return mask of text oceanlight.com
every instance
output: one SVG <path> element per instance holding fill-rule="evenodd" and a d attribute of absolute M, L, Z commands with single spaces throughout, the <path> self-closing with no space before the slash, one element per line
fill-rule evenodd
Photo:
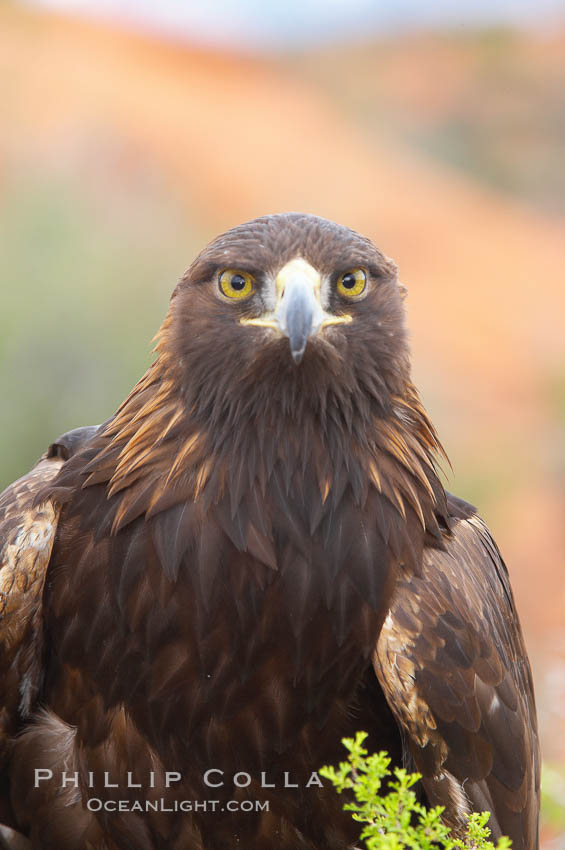
<path fill-rule="evenodd" d="M 103 810 L 107 812 L 219 812 L 227 811 L 254 812 L 269 811 L 269 801 L 247 800 L 231 800 L 223 802 L 216 800 L 188 800 L 168 801 L 163 799 L 138 801 L 122 800 L 104 800 L 93 797 L 86 800 L 86 805 L 89 811 L 94 812 Z"/>

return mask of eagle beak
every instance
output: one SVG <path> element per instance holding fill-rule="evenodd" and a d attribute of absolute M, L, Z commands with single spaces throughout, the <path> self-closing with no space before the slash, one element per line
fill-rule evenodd
<path fill-rule="evenodd" d="M 349 314 L 333 315 L 325 311 L 321 302 L 321 291 L 322 279 L 320 273 L 302 258 L 295 258 L 282 267 L 275 278 L 276 294 L 276 304 L 274 312 L 265 313 L 262 317 L 241 319 L 242 324 L 273 329 L 288 337 L 293 360 L 298 365 L 302 361 L 309 338 L 328 325 L 344 324 L 353 321 Z"/>
<path fill-rule="evenodd" d="M 281 332 L 288 337 L 293 360 L 298 365 L 302 360 L 309 337 L 319 330 L 327 316 L 320 303 L 321 276 L 315 269 L 302 259 L 295 259 L 283 267 L 279 272 L 275 280 L 278 297 L 278 302 L 273 317 Z"/>

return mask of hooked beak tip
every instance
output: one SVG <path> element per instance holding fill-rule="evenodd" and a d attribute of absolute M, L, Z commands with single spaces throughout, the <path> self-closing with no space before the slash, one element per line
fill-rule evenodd
<path fill-rule="evenodd" d="M 302 361 L 304 356 L 305 350 L 305 346 L 300 349 L 296 350 L 291 349 L 291 354 L 295 365 L 299 365 Z"/>

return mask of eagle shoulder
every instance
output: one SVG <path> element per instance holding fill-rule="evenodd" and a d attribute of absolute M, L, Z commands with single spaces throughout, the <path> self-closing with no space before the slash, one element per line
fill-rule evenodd
<path fill-rule="evenodd" d="M 10 738 L 17 729 L 18 720 L 29 714 L 39 683 L 41 671 L 41 603 L 45 576 L 57 530 L 60 508 L 53 499 L 37 502 L 40 491 L 51 483 L 65 462 L 97 429 L 88 427 L 76 429 L 63 435 L 52 444 L 28 473 L 7 487 L 0 495 L 0 690 L 3 696 L 0 714 L 0 760 L 4 760 Z"/>
<path fill-rule="evenodd" d="M 539 750 L 532 677 L 506 567 L 485 522 L 466 503 L 450 498 L 450 529 L 443 549 L 426 548 L 421 575 L 403 575 L 382 628 L 374 656 L 375 671 L 390 707 L 404 735 L 430 802 L 446 806 L 445 817 L 455 830 L 461 830 L 468 812 L 488 810 L 492 813 L 489 825 L 494 836 L 509 835 L 516 850 L 533 850 L 537 845 L 537 820 L 539 804 Z"/>

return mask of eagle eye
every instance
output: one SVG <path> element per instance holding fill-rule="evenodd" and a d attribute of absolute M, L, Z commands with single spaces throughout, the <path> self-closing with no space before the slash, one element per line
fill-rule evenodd
<path fill-rule="evenodd" d="M 226 269 L 221 272 L 219 276 L 219 288 L 223 295 L 231 299 L 244 299 L 250 296 L 254 291 L 254 278 L 248 273 L 240 270 Z"/>
<path fill-rule="evenodd" d="M 339 294 L 347 298 L 355 298 L 360 296 L 366 288 L 367 279 L 366 272 L 360 268 L 356 268 L 346 272 L 339 277 L 337 283 L 337 290 Z"/>

